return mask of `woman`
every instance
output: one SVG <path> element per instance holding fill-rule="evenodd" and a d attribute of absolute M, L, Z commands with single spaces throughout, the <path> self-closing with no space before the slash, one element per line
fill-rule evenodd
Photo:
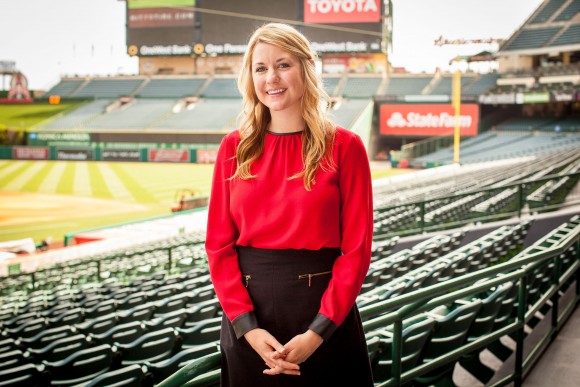
<path fill-rule="evenodd" d="M 369 266 L 373 227 L 372 192 L 368 159 L 360 138 L 347 130 L 336 127 L 325 118 L 321 98 L 329 99 L 320 86 L 315 70 L 315 56 L 306 38 L 290 26 L 272 23 L 255 30 L 249 42 L 237 84 L 244 98 L 241 128 L 224 137 L 218 153 L 210 198 L 206 244 L 211 277 L 224 312 L 221 337 L 222 365 L 222 386 L 316 386 L 337 385 L 372 386 L 372 379 L 364 334 L 355 302 Z"/>

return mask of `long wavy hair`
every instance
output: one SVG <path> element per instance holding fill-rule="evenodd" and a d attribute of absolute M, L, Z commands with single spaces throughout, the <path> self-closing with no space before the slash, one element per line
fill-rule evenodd
<path fill-rule="evenodd" d="M 269 23 L 257 29 L 250 38 L 243 60 L 243 65 L 238 78 L 238 87 L 243 97 L 242 111 L 239 116 L 241 124 L 239 130 L 241 139 L 236 152 L 237 169 L 232 178 L 249 179 L 257 177 L 251 173 L 251 165 L 263 153 L 266 131 L 271 120 L 270 110 L 259 101 L 253 84 L 252 73 L 252 57 L 257 44 L 264 43 L 273 45 L 295 56 L 300 62 L 301 72 L 305 87 L 301 102 L 302 114 L 306 126 L 302 134 L 302 154 L 304 169 L 288 179 L 303 178 L 305 189 L 310 191 L 315 181 L 316 171 L 320 168 L 325 171 L 335 169 L 331 157 L 331 149 L 335 134 L 335 125 L 326 118 L 326 112 L 330 104 L 330 98 L 323 89 L 315 68 L 316 55 L 306 37 L 289 25 L 277 23 Z"/>

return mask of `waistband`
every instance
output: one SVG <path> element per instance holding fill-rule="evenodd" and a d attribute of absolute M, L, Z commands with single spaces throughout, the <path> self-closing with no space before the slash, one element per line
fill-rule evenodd
<path fill-rule="evenodd" d="M 340 248 L 323 248 L 319 250 L 295 249 L 265 249 L 242 246 L 237 246 L 238 260 L 243 274 L 250 274 L 258 272 L 267 273 L 272 276 L 274 273 L 287 274 L 293 278 L 298 275 L 312 273 L 324 272 L 332 270 L 335 261 L 341 254 Z"/>

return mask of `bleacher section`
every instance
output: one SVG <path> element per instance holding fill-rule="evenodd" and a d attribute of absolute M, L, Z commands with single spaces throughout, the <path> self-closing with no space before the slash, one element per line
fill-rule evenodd
<path fill-rule="evenodd" d="M 554 14 L 567 0 L 551 0 L 546 3 L 543 7 L 530 22 L 533 24 L 542 23 L 546 22 L 552 18 Z"/>
<path fill-rule="evenodd" d="M 237 99 L 203 99 L 182 109 L 181 111 L 164 116 L 164 119 L 152 124 L 150 128 L 157 129 L 182 129 L 202 131 L 214 131 L 219 130 L 232 131 L 236 126 L 236 119 L 241 109 L 241 100 Z"/>
<path fill-rule="evenodd" d="M 429 94 L 434 95 L 452 95 L 452 86 L 453 76 L 442 76 L 439 81 Z M 461 87 L 462 93 L 467 85 L 470 84 L 476 79 L 473 75 L 468 75 L 466 74 L 461 77 Z"/>
<path fill-rule="evenodd" d="M 82 128 L 84 124 L 89 122 L 96 117 L 103 114 L 107 106 L 111 104 L 114 100 L 106 99 L 100 99 L 86 104 L 64 115 L 58 117 L 40 126 L 43 129 L 65 130 Z"/>
<path fill-rule="evenodd" d="M 576 16 L 576 14 L 580 12 L 580 3 L 576 0 L 572 0 L 568 6 L 563 10 L 559 13 L 559 15 L 553 20 L 556 21 L 565 21 L 570 20 Z"/>
<path fill-rule="evenodd" d="M 79 86 L 83 84 L 84 80 L 78 79 L 62 79 L 59 83 L 50 89 L 47 93 L 47 95 L 57 95 L 63 97 L 69 97 Z"/>
<path fill-rule="evenodd" d="M 559 36 L 549 45 L 551 46 L 558 46 L 576 44 L 580 41 L 580 24 L 570 26 Z"/>
<path fill-rule="evenodd" d="M 143 88 L 138 92 L 137 97 L 140 98 L 179 98 L 197 95 L 201 86 L 206 82 L 206 78 L 197 78 L 167 79 L 158 79 L 154 78 L 149 80 Z"/>
<path fill-rule="evenodd" d="M 490 161 L 511 158 L 546 154 L 558 152 L 563 152 L 580 148 L 580 135 L 563 136 L 558 134 L 540 133 L 504 134 L 498 132 L 486 137 L 484 141 L 478 137 L 465 140 L 462 144 L 460 153 L 462 163 L 468 163 Z M 439 165 L 451 163 L 453 159 L 453 148 L 448 148 L 414 160 L 420 163 L 439 163 Z"/>
<path fill-rule="evenodd" d="M 124 96 L 130 96 L 145 80 L 141 78 L 135 79 L 93 79 L 87 84 L 79 90 L 70 96 L 73 97 L 83 97 L 106 98 L 116 98 Z"/>
<path fill-rule="evenodd" d="M 236 78 L 214 78 L 201 93 L 201 96 L 205 98 L 233 98 L 237 99 L 242 98 L 237 88 L 237 82 Z"/>
<path fill-rule="evenodd" d="M 399 77 L 391 76 L 388 80 L 385 95 L 395 95 L 399 96 L 412 95 L 418 95 L 422 94 L 423 89 L 431 82 L 433 76 L 428 76 L 424 77 L 420 76 L 412 77 L 407 76 L 403 77 Z"/>
<path fill-rule="evenodd" d="M 340 93 L 343 96 L 347 98 L 370 98 L 376 94 L 384 78 L 378 77 L 348 77 L 344 87 Z"/>
<path fill-rule="evenodd" d="M 178 101 L 170 99 L 136 99 L 126 104 L 118 107 L 105 114 L 100 115 L 83 126 L 85 129 L 105 129 L 134 130 L 146 129 L 170 112 L 172 108 Z"/>
<path fill-rule="evenodd" d="M 348 100 L 341 100 L 338 110 L 332 110 L 329 114 L 329 118 L 333 120 L 333 122 L 342 127 L 347 128 L 351 128 L 355 121 L 369 104 L 371 102 L 367 99 L 350 99 Z"/>
<path fill-rule="evenodd" d="M 563 27 L 542 27 L 544 28 L 525 29 L 521 30 L 519 34 L 502 49 L 506 51 L 542 47 Z"/>
<path fill-rule="evenodd" d="M 491 89 L 496 86 L 497 79 L 501 76 L 498 74 L 482 74 L 472 84 L 466 85 L 465 89 L 462 90 L 462 93 L 466 95 L 480 95 L 485 93 Z"/>
<path fill-rule="evenodd" d="M 324 76 L 322 77 L 323 85 L 324 89 L 329 96 L 334 96 L 335 94 L 336 89 L 340 82 L 342 78 L 339 76 Z"/>

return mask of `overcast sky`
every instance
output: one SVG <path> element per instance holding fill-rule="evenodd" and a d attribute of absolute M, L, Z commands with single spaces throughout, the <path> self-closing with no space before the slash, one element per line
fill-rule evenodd
<path fill-rule="evenodd" d="M 0 23 L 3 32 L 0 36 L 0 61 L 15 61 L 17 69 L 27 75 L 31 89 L 48 89 L 58 82 L 61 75 L 75 75 L 137 74 L 139 61 L 126 55 L 125 36 L 125 2 L 116 0 L 0 0 Z M 446 70 L 450 59 L 458 55 L 468 55 L 497 47 L 487 45 L 471 45 L 436 47 L 433 41 L 440 36 L 449 39 L 464 39 L 507 38 L 520 27 L 543 0 L 393 0 L 394 16 L 393 49 L 390 62 L 395 66 L 403 67 L 412 72 L 433 72 L 437 66 Z"/>

